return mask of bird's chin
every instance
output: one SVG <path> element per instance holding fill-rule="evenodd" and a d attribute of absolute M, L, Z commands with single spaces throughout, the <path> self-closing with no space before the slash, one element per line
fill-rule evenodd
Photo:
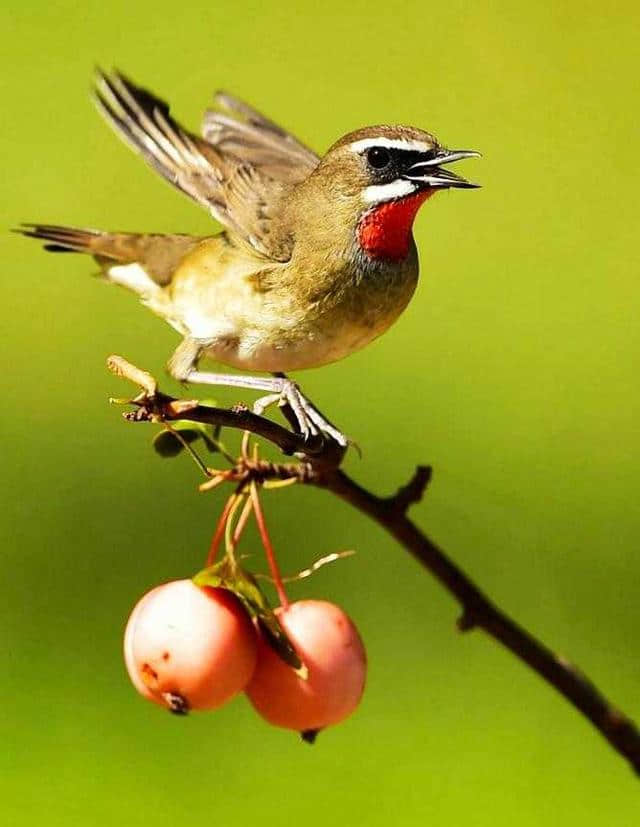
<path fill-rule="evenodd" d="M 375 205 L 364 213 L 358 225 L 358 240 L 361 248 L 370 258 L 399 261 L 408 255 L 410 248 L 412 224 L 421 205 L 438 190 L 428 187 L 419 189 L 414 187 L 410 193 Z"/>

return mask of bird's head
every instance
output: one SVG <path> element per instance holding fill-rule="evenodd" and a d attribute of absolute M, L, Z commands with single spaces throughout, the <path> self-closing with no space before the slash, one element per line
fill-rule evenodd
<path fill-rule="evenodd" d="M 440 190 L 452 188 L 475 188 L 479 186 L 443 167 L 451 162 L 479 156 L 479 152 L 467 150 L 449 150 L 442 146 L 433 135 L 413 127 L 399 126 L 372 126 L 345 135 L 329 149 L 312 176 L 321 183 L 335 210 L 355 218 L 357 241 L 364 252 L 372 258 L 401 259 L 408 253 L 413 221 L 421 203 Z"/>

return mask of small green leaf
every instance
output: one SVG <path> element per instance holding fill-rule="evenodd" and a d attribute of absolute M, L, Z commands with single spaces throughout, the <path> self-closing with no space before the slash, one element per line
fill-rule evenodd
<path fill-rule="evenodd" d="M 186 420 L 177 420 L 171 423 L 171 428 L 166 428 L 156 434 L 152 442 L 155 452 L 164 457 L 173 457 L 179 455 L 185 447 L 172 431 L 178 432 L 184 441 L 190 444 L 200 439 L 204 441 L 209 451 L 213 453 L 218 450 L 217 444 L 213 443 L 206 425 Z"/>
<path fill-rule="evenodd" d="M 221 425 L 207 425 L 188 421 L 184 423 L 191 428 L 197 428 L 210 453 L 215 453 L 219 452 L 220 435 L 221 429 Z M 209 398 L 199 400 L 198 404 L 203 407 L 217 408 L 218 404 L 216 400 Z"/>
<path fill-rule="evenodd" d="M 164 430 L 155 435 L 152 444 L 155 451 L 162 457 L 173 457 L 178 455 L 183 451 L 183 446 L 179 440 L 170 431 Z"/>
<path fill-rule="evenodd" d="M 201 432 L 204 430 L 205 426 L 199 423 L 188 420 L 174 420 L 170 425 L 171 430 L 180 432 L 183 436 L 187 433 L 194 433 L 193 440 L 201 436 Z"/>
<path fill-rule="evenodd" d="M 233 592 L 243 604 L 250 616 L 255 619 L 269 644 L 283 661 L 292 667 L 302 679 L 307 680 L 308 670 L 299 657 L 254 577 L 248 572 L 238 567 L 234 568 L 230 560 L 225 557 L 222 561 L 203 570 L 194 576 L 193 581 L 197 586 L 208 586 L 216 588 L 224 588 Z"/>
<path fill-rule="evenodd" d="M 192 579 L 195 584 L 200 587 L 227 588 L 226 581 L 227 576 L 226 571 L 228 565 L 226 557 L 220 562 L 206 568 L 197 573 Z"/>
<path fill-rule="evenodd" d="M 242 571 L 242 579 L 237 581 L 238 594 L 245 604 L 251 606 L 249 610 L 256 619 L 269 644 L 279 656 L 283 660 L 297 671 L 305 680 L 307 676 L 307 668 L 302 662 L 288 638 L 255 578 L 247 572 Z"/>
<path fill-rule="evenodd" d="M 183 448 L 182 444 L 178 441 L 176 437 L 168 431 L 164 430 L 155 435 L 152 442 L 153 447 L 156 453 L 165 458 L 177 456 L 182 452 Z"/>

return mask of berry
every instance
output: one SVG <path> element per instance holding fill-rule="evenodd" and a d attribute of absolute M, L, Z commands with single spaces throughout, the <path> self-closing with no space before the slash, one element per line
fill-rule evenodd
<path fill-rule="evenodd" d="M 196 586 L 190 579 L 162 584 L 143 596 L 134 609 L 127 624 L 124 640 L 124 654 L 127 670 L 134 686 L 141 695 L 177 713 L 183 713 L 189 710 L 215 709 L 245 688 L 255 668 L 257 648 L 257 639 L 253 625 L 238 599 L 227 590 Z"/>
<path fill-rule="evenodd" d="M 308 670 L 307 680 L 301 677 L 277 655 L 262 637 L 258 643 L 258 660 L 254 674 L 246 690 L 249 699 L 260 715 L 272 724 L 302 732 L 310 741 L 312 734 L 349 716 L 359 704 L 364 688 L 366 673 L 366 654 L 355 625 L 340 608 L 326 601 L 304 600 L 276 610 L 278 618 L 291 642 Z"/>

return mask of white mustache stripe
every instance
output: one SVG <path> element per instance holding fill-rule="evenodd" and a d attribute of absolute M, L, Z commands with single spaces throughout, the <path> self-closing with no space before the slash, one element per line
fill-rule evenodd
<path fill-rule="evenodd" d="M 395 149 L 416 152 L 428 152 L 435 147 L 431 144 L 416 140 L 397 138 L 391 138 L 380 137 L 374 138 L 361 139 L 350 144 L 350 150 L 356 154 L 372 147 L 381 147 L 389 149 Z"/>
<path fill-rule="evenodd" d="M 407 196 L 416 191 L 418 187 L 416 183 L 402 178 L 398 178 L 391 182 L 381 185 L 371 185 L 363 189 L 361 195 L 363 202 L 370 204 L 380 203 L 386 201 Z"/>

